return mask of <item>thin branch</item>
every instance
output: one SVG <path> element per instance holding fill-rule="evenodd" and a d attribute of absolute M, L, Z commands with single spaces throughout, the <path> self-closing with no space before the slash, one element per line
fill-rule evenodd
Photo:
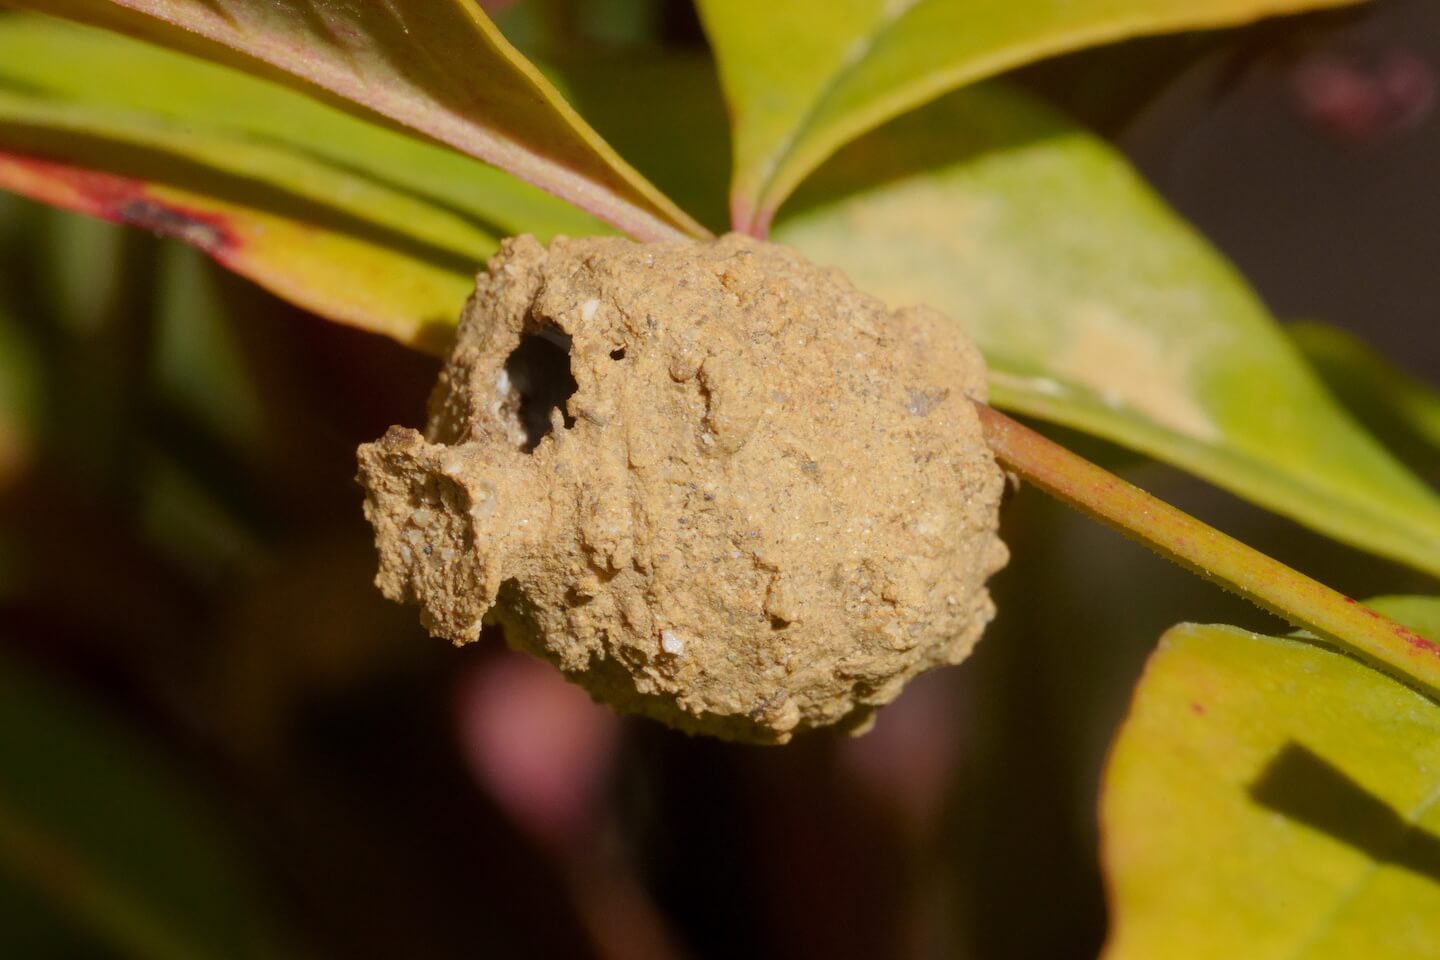
<path fill-rule="evenodd" d="M 987 406 L 976 404 L 986 439 L 1001 464 L 1062 501 L 1111 526 L 1163 556 L 1300 627 L 1351 652 L 1432 697 L 1440 697 L 1440 646 L 1374 611 L 1175 508 Z"/>

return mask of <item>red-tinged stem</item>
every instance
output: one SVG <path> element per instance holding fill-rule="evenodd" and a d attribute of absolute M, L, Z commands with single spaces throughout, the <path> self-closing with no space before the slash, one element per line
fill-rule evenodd
<path fill-rule="evenodd" d="M 1440 646 L 1162 501 L 987 406 L 976 403 L 985 437 L 1001 464 L 1058 499 L 1136 539 L 1163 556 L 1300 627 L 1351 652 L 1431 696 L 1440 698 Z"/>
<path fill-rule="evenodd" d="M 766 240 L 768 236 L 768 220 L 763 226 L 758 221 L 758 211 L 748 194 L 732 192 L 730 202 L 731 230 L 746 234 L 760 240 Z"/>

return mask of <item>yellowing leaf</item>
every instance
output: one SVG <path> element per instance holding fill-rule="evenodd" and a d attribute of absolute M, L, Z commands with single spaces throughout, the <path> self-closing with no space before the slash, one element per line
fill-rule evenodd
<path fill-rule="evenodd" d="M 18 154 L 0 152 L 0 186 L 48 204 L 130 225 L 195 245 L 230 269 L 257 281 L 284 298 L 328 317 L 439 353 L 446 346 L 458 305 L 463 303 L 474 282 L 463 268 L 448 269 L 394 251 L 348 232 L 342 225 L 328 226 L 316 220 L 301 222 L 155 182 L 99 173 Z"/>
<path fill-rule="evenodd" d="M 1168 632 L 1148 665 L 1106 771 L 1101 805 L 1102 849 L 1112 916 L 1106 960 L 1246 958 L 1252 960 L 1403 960 L 1440 955 L 1440 705 L 1338 653 L 1296 640 L 1257 635 L 1231 627 L 1183 625 Z M 1407 597 L 1373 605 L 1433 635 L 1440 622 L 1440 600 Z"/>
<path fill-rule="evenodd" d="M 517 175 L 645 240 L 707 233 L 620 158 L 506 40 L 472 0 L 427 0 L 423 3 L 355 2 L 317 4 L 309 0 L 17 0 L 16 5 L 111 29 L 276 78 L 372 117 L 382 117 Z"/>
<path fill-rule="evenodd" d="M 1024 95 L 995 84 L 962 91 L 895 122 L 842 151 L 799 192 L 775 233 L 817 261 L 844 269 L 857 285 L 896 305 L 927 303 L 950 315 L 979 343 L 991 367 L 991 395 L 997 405 L 1081 429 L 1182 467 L 1242 496 L 1349 543 L 1440 574 L 1440 499 L 1359 427 L 1324 391 L 1284 335 L 1234 270 L 1157 199 L 1122 158 L 1102 142 Z"/>
<path fill-rule="evenodd" d="M 247 140 L 318 158 L 337 168 L 395 188 L 507 234 L 530 231 L 546 237 L 556 232 L 591 232 L 604 229 L 598 221 L 565 202 L 492 167 L 409 134 L 367 122 L 282 85 L 115 34 L 45 17 L 13 15 L 0 19 L 0 89 L 37 107 L 90 107 L 118 128 L 141 122 L 163 130 L 158 139 L 175 130 Z M 106 169 L 98 156 L 88 164 Z"/>
<path fill-rule="evenodd" d="M 963 85 L 1060 52 L 1139 35 L 1237 24 L 1271 15 L 1356 2 L 1344 0 L 988 0 L 699 0 L 699 7 L 716 55 L 734 120 L 735 158 L 732 209 L 735 228 L 763 234 L 777 208 L 802 180 L 840 146 L 892 118 Z"/>
<path fill-rule="evenodd" d="M 55 204 L 145 228 L 197 245 L 228 266 L 321 315 L 431 349 L 441 348 L 482 263 L 503 235 L 519 232 L 586 234 L 607 229 L 602 223 L 525 183 L 447 149 L 358 119 L 282 86 L 122 37 L 45 18 L 5 16 L 0 28 L 0 186 Z"/>

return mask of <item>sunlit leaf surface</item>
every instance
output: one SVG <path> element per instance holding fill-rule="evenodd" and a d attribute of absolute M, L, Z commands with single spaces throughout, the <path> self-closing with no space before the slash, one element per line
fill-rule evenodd
<path fill-rule="evenodd" d="M 1167 632 L 1146 670 L 1108 766 L 1102 800 L 1103 853 L 1112 913 L 1107 959 L 1244 957 L 1256 960 L 1397 960 L 1440 955 L 1440 705 L 1346 657 L 1298 640 L 1268 637 L 1225 626 L 1184 625 Z M 1440 635 L 1440 599 L 1392 598 L 1372 605 L 1432 636 Z"/>
<path fill-rule="evenodd" d="M 0 20 L 0 185 L 44 201 L 153 230 L 194 244 L 230 267 L 318 314 L 433 349 L 442 345 L 478 270 L 502 236 L 517 232 L 586 234 L 608 229 L 598 221 L 521 181 L 439 146 L 360 120 L 278 85 L 108 33 L 41 18 L 12 16 Z"/>
<path fill-rule="evenodd" d="M 281 80 L 371 116 L 386 118 L 530 181 L 642 239 L 661 239 L 706 232 L 632 169 L 579 116 L 529 62 L 512 47 L 472 0 L 428 0 L 424 3 L 315 3 L 310 0 L 20 0 L 15 4 L 115 30 Z M 129 82 L 122 74 L 111 74 L 111 83 Z"/>
<path fill-rule="evenodd" d="M 1355 2 L 1351 0 L 1090 0 L 1083 4 L 1054 0 L 775 0 L 699 0 L 734 118 L 734 178 L 732 204 L 737 229 L 763 230 L 790 192 L 841 145 L 945 92 L 1045 56 L 1126 37 L 1247 22 L 1276 14 Z"/>
<path fill-rule="evenodd" d="M 300 222 L 150 181 L 116 176 L 0 152 L 0 186 L 52 205 L 120 222 L 195 245 L 231 269 L 255 279 L 278 294 L 314 312 L 433 351 L 444 349 L 455 314 L 473 284 L 458 260 L 453 269 L 438 268 L 424 259 L 401 256 L 384 246 L 314 222 Z"/>
<path fill-rule="evenodd" d="M 1096 138 L 1016 90 L 986 84 L 950 96 L 851 145 L 829 162 L 797 195 L 775 233 L 819 262 L 843 268 L 859 286 L 895 304 L 930 303 L 956 320 L 981 346 L 992 368 L 991 395 L 997 405 L 1065 424 L 1172 463 L 1338 539 L 1440 574 L 1440 499 L 1366 433 L 1328 395 L 1250 289 L 1224 260 L 1153 195 L 1122 157 Z"/>
<path fill-rule="evenodd" d="M 839 146 L 882 123 L 959 86 L 1056 53 L 1138 35 L 1237 24 L 1267 16 L 1349 3 L 1355 0 L 990 0 L 700 0 L 699 7 L 716 54 L 734 119 L 736 168 L 732 204 L 737 229 L 762 229 L 792 190 Z"/>

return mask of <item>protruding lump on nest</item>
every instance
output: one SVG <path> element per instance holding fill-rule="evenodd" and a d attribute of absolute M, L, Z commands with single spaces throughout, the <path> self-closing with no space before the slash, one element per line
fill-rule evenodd
<path fill-rule="evenodd" d="M 426 434 L 400 426 L 359 450 L 360 474 L 381 560 L 377 584 L 393 600 L 419 603 L 426 628 L 459 644 L 476 639 L 486 618 L 502 622 L 510 643 L 546 658 L 604 703 L 690 731 L 755 742 L 784 742 L 798 731 L 835 723 L 859 730 L 914 674 L 964 659 L 995 612 L 984 583 L 1008 558 L 996 531 L 1004 477 L 983 440 L 971 400 L 985 397 L 985 366 L 974 346 L 943 316 L 922 307 L 893 310 L 786 248 L 732 235 L 707 243 L 640 244 L 618 238 L 556 239 L 548 250 L 530 236 L 508 240 L 480 278 L 433 396 Z"/>

